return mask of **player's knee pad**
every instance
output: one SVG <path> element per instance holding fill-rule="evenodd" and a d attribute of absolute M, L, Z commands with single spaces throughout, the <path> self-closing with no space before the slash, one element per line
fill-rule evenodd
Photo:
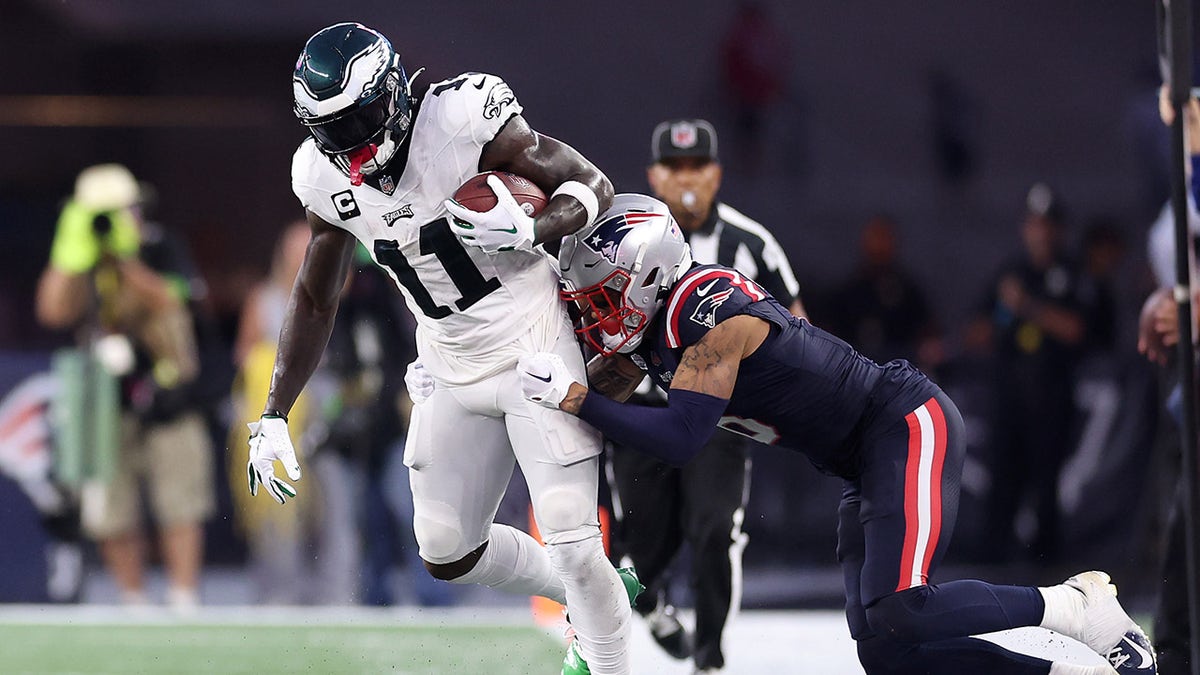
<path fill-rule="evenodd" d="M 570 486 L 549 488 L 539 496 L 535 509 L 540 532 L 545 544 L 575 541 L 591 535 L 584 526 L 592 525 L 597 517 L 595 496 L 586 495 L 580 490 Z"/>
<path fill-rule="evenodd" d="M 906 644 L 918 643 L 926 639 L 928 620 L 923 610 L 930 593 L 928 586 L 921 586 L 889 594 L 866 608 L 867 621 L 875 635 L 886 640 Z"/>
<path fill-rule="evenodd" d="M 469 551 L 462 550 L 464 545 L 462 533 L 457 524 L 446 519 L 419 514 L 414 517 L 413 524 L 414 534 L 418 544 L 420 556 L 423 560 L 436 564 L 443 564 L 456 561 Z"/>

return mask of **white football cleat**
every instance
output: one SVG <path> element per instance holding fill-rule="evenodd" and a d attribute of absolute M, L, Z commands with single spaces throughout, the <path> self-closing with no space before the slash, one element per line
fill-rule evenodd
<path fill-rule="evenodd" d="M 1119 674 L 1157 675 L 1156 657 L 1150 642 L 1143 631 L 1128 615 L 1117 600 L 1117 591 L 1108 574 L 1100 571 L 1090 571 L 1077 574 L 1064 582 L 1064 586 L 1074 589 L 1083 595 L 1082 612 L 1066 634 L 1082 642 L 1105 658 Z"/>

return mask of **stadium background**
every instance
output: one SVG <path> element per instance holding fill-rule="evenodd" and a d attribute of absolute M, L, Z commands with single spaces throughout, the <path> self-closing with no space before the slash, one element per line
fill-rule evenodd
<path fill-rule="evenodd" d="M 367 3 L 349 7 L 309 0 L 263 5 L 225 0 L 196 3 L 144 3 L 133 0 L 5 0 L 0 21 L 0 51 L 8 73 L 0 82 L 0 308 L 0 350 L 38 356 L 66 339 L 41 331 L 31 319 L 34 284 L 48 252 L 56 211 L 81 166 L 119 160 L 158 188 L 157 219 L 183 231 L 210 286 L 210 308 L 231 330 L 245 286 L 265 268 L 277 232 L 300 212 L 288 186 L 291 153 L 304 134 L 290 113 L 289 73 L 306 36 L 335 20 L 360 20 L 390 36 L 411 73 L 423 65 L 434 80 L 468 70 L 496 72 L 512 85 L 533 127 L 572 143 L 610 175 L 619 191 L 643 191 L 650 128 L 670 116 L 705 116 L 717 123 L 727 168 L 722 196 L 771 227 L 791 257 L 806 297 L 819 309 L 823 291 L 848 274 L 855 260 L 859 227 L 872 212 L 888 211 L 900 222 L 901 257 L 929 292 L 952 345 L 1001 258 L 1015 248 L 1029 185 L 1046 180 L 1069 210 L 1072 240 L 1091 216 L 1107 216 L 1117 223 L 1129 245 L 1123 266 L 1121 343 L 1131 356 L 1136 305 L 1149 287 L 1143 244 L 1147 227 L 1166 198 L 1166 134 L 1157 118 L 1156 85 L 1153 4 L 1018 0 L 993 5 L 939 0 L 907 6 L 873 0 L 762 3 L 790 45 L 790 59 L 782 64 L 789 93 L 766 113 L 762 156 L 754 163 L 738 158 L 730 96 L 721 83 L 720 45 L 735 8 L 734 2 L 491 3 L 487 2 Z M 832 535 L 838 484 L 818 477 L 801 458 L 773 450 L 759 452 L 749 521 L 748 578 L 779 578 L 749 604 L 837 604 Z M 1132 571 L 1143 608 L 1149 604 L 1160 503 L 1151 467 L 1102 492 L 1107 510 L 1132 517 L 1083 523 L 1073 531 L 1093 563 Z M 210 529 L 210 562 L 236 564 L 238 547 L 220 518 Z M 967 162 L 949 169 L 938 146 L 949 134 Z M 968 497 L 956 540 L 977 538 Z M 1037 582 L 1056 581 L 1059 570 L 1039 570 Z M 22 513 L 18 505 L 6 509 L 8 526 Z M 997 581 L 1020 572 L 994 569 Z"/>

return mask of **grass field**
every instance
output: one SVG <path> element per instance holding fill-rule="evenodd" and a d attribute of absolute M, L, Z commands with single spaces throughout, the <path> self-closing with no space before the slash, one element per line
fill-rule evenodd
<path fill-rule="evenodd" d="M 433 610 L 426 609 L 205 607 L 195 616 L 184 620 L 160 608 L 133 612 L 115 606 L 0 606 L 0 675 L 237 674 L 346 674 L 365 673 L 558 675 L 566 642 L 557 632 L 535 626 L 528 608 L 463 607 Z M 727 628 L 724 641 L 727 675 L 800 672 L 824 675 L 863 675 L 841 611 L 829 610 L 785 611 L 743 611 Z M 1088 664 L 1104 663 L 1101 658 L 1079 643 L 1039 628 L 1024 628 L 983 636 L 1011 649 L 1045 658 Z M 630 637 L 630 654 L 635 675 L 691 675 L 691 662 L 673 660 L 653 644 L 645 623 L 635 616 Z M 689 626 L 693 619 L 686 609 L 680 615 Z"/>
<path fill-rule="evenodd" d="M 27 622 L 0 621 L 0 674 L 108 674 L 151 673 L 155 674 L 274 673 L 410 673 L 414 674 L 477 673 L 501 674 L 558 673 L 564 651 L 562 641 L 531 625 L 488 625 L 484 623 L 432 621 L 423 626 L 409 621 L 365 623 L 360 619 L 349 623 L 313 617 L 318 623 L 310 623 L 297 616 L 289 626 L 256 621 L 241 623 L 232 615 L 196 624 L 166 617 L 138 621 L 137 617 L 118 615 L 109 619 L 99 616 L 47 620 L 32 615 Z M 314 610 L 297 608 L 300 615 Z"/>

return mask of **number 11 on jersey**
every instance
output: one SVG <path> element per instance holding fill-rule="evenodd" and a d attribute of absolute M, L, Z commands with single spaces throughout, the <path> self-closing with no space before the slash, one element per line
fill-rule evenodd
<path fill-rule="evenodd" d="M 453 233 L 448 219 L 440 219 L 422 226 L 419 231 L 419 247 L 421 255 L 435 255 L 461 296 L 454 304 L 460 312 L 466 310 L 487 295 L 501 287 L 501 283 L 497 277 L 485 278 L 471 259 L 460 240 Z M 408 291 L 423 313 L 433 319 L 443 319 L 452 313 L 448 306 L 438 304 L 421 282 L 415 270 L 404 256 L 395 240 L 377 239 L 374 243 L 374 252 L 378 262 L 392 270 L 398 280 Z"/>

